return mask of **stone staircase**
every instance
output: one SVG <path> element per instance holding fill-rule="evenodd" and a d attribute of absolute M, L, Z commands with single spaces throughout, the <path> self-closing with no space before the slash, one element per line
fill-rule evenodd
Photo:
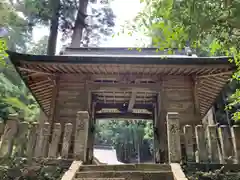
<path fill-rule="evenodd" d="M 75 174 L 73 180 L 174 180 L 172 170 L 170 165 L 161 164 L 122 164 L 120 165 L 81 165 L 78 170 Z"/>

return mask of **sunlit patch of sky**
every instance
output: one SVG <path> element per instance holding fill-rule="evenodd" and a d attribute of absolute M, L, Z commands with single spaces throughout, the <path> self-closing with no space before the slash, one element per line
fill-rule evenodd
<path fill-rule="evenodd" d="M 137 14 L 141 9 L 142 7 L 142 3 L 141 5 L 140 0 L 111 0 L 111 5 L 110 5 L 116 17 L 116 24 L 114 28 L 114 33 L 116 34 L 121 31 L 122 27 L 126 21 L 131 21 Z M 140 43 L 139 42 L 139 37 L 143 35 L 136 33 L 135 33 L 131 36 L 126 33 L 118 33 L 120 34 L 113 37 L 108 38 L 108 40 L 104 42 L 99 46 L 104 47 L 136 47 L 136 44 Z M 45 27 L 38 27 L 34 29 L 33 33 L 33 37 L 34 41 L 36 41 L 40 40 L 43 36 L 48 35 L 49 31 L 49 29 Z M 63 44 L 60 39 L 61 39 L 61 34 L 58 35 L 60 35 L 58 39 L 57 46 L 57 52 L 59 52 Z M 150 39 L 146 39 L 147 42 Z"/>

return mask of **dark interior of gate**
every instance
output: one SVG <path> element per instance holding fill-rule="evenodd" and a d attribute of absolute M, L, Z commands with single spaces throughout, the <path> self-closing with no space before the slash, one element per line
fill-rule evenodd
<path fill-rule="evenodd" d="M 235 67 L 228 63 L 228 57 L 216 57 L 206 58 L 183 55 L 167 56 L 148 48 L 144 49 L 140 52 L 135 50 L 131 51 L 121 48 L 83 48 L 79 49 L 67 49 L 65 53 L 61 56 L 42 56 L 26 55 L 9 52 L 10 58 L 13 63 L 40 105 L 47 117 L 49 122 L 59 122 L 63 124 L 70 122 L 74 124 L 76 120 L 76 112 L 84 110 L 89 111 L 91 124 L 94 124 L 94 119 L 111 118 L 148 119 L 154 121 L 154 137 L 159 148 L 163 151 L 167 151 L 166 126 L 165 119 L 167 112 L 178 112 L 180 116 L 180 124 L 184 125 L 188 124 L 192 125 L 199 124 L 213 103 L 215 99 L 230 77 Z"/>

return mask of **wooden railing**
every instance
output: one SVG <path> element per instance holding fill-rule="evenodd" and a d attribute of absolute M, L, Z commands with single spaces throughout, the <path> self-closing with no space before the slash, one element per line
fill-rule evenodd
<path fill-rule="evenodd" d="M 174 162 L 179 163 L 183 161 L 187 162 L 200 163 L 225 164 L 240 164 L 240 126 L 234 126 L 230 127 L 226 126 L 209 125 L 205 127 L 202 125 L 198 125 L 194 127 L 189 125 L 185 125 L 182 130 L 180 128 L 179 121 L 179 117 L 178 113 L 168 113 L 167 117 L 168 149 L 168 155 L 170 163 Z M 182 146 L 181 143 L 180 136 L 182 136 L 183 142 Z"/>

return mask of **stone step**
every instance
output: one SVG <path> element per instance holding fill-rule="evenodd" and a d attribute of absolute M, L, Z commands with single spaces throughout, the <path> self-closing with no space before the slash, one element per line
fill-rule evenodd
<path fill-rule="evenodd" d="M 87 171 L 81 172 L 81 171 L 76 174 L 76 180 L 78 180 L 88 178 L 123 178 L 126 180 L 173 180 L 173 176 L 172 172 L 168 171 L 159 172 L 155 171 Z"/>
<path fill-rule="evenodd" d="M 75 180 L 125 180 L 125 178 L 75 178 Z"/>
<path fill-rule="evenodd" d="M 83 171 L 130 171 L 134 170 L 149 171 L 171 171 L 171 169 L 170 165 L 164 164 L 121 164 L 119 165 L 85 165 L 80 167 L 80 171 L 82 172 Z"/>

